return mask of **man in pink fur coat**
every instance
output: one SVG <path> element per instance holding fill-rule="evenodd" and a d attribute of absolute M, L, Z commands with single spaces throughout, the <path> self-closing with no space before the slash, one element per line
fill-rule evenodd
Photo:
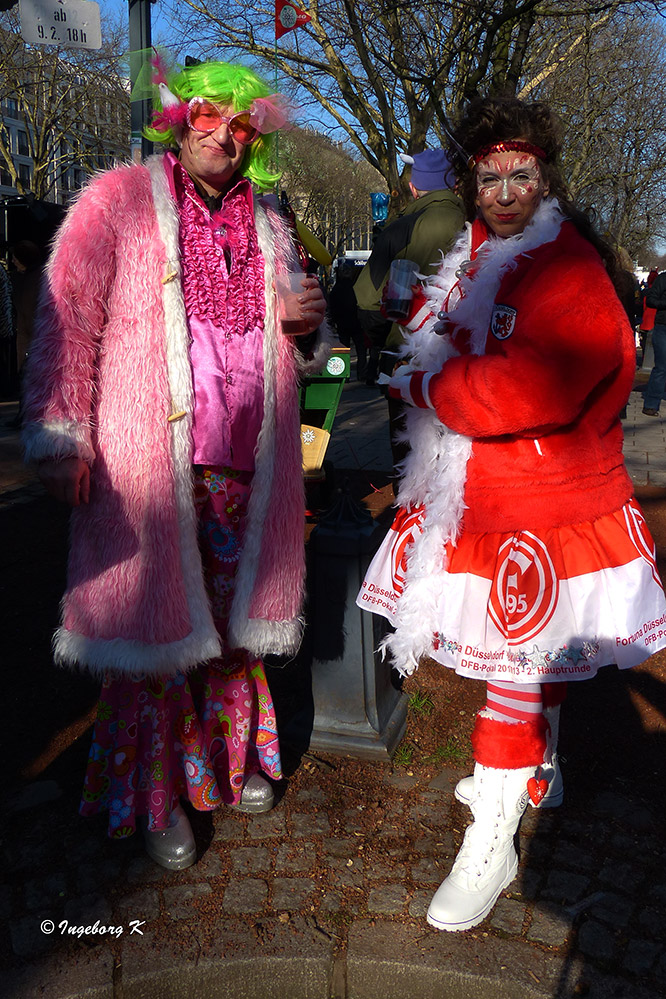
<path fill-rule="evenodd" d="M 261 658 L 266 653 L 292 653 L 299 645 L 304 581 L 303 510 L 298 391 L 298 371 L 317 370 L 326 358 L 325 302 L 317 281 L 303 276 L 299 302 L 307 343 L 282 334 L 277 314 L 274 277 L 301 268 L 286 224 L 269 200 L 261 196 L 278 178 L 269 168 L 273 134 L 287 119 L 279 98 L 248 68 L 207 62 L 168 77 L 156 66 L 161 108 L 147 134 L 172 148 L 162 155 L 98 175 L 83 191 L 59 232 L 50 263 L 26 383 L 24 439 L 27 460 L 36 462 L 46 489 L 73 507 L 68 584 L 54 646 L 56 663 L 85 668 L 102 677 L 103 685 L 81 805 L 83 815 L 109 809 L 109 836 L 127 837 L 141 818 L 148 852 L 163 867 L 178 870 L 195 863 L 197 849 L 180 798 L 202 811 L 226 804 L 248 811 L 265 811 L 273 805 L 272 780 L 282 776 L 275 714 Z"/>

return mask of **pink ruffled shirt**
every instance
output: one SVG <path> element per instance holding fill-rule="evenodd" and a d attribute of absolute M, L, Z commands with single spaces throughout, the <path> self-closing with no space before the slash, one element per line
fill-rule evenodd
<path fill-rule="evenodd" d="M 220 208 L 211 215 L 189 176 L 173 153 L 166 153 L 165 164 L 170 187 L 179 209 L 184 302 L 191 336 L 190 355 L 193 373 L 195 400 L 193 431 L 195 464 L 224 465 L 241 470 L 253 470 L 255 449 L 263 417 L 264 376 L 263 361 L 263 326 L 265 314 L 264 281 L 264 261 L 258 245 L 251 184 L 241 176 L 224 195 Z"/>

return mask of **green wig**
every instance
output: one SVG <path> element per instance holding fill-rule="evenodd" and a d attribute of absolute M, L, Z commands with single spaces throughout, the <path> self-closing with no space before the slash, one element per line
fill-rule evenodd
<path fill-rule="evenodd" d="M 192 97 L 200 96 L 222 106 L 230 107 L 236 112 L 250 109 L 254 99 L 267 97 L 271 92 L 265 81 L 245 66 L 221 62 L 206 62 L 182 69 L 168 78 L 168 89 L 183 102 L 188 102 Z M 248 146 L 239 172 L 245 176 L 261 191 L 271 189 L 279 179 L 280 173 L 273 172 L 270 168 L 275 133 L 261 134 Z M 151 141 L 174 147 L 178 145 L 173 129 L 161 130 L 147 126 L 143 133 Z M 155 103 L 157 111 L 161 108 L 160 101 L 156 99 Z"/>

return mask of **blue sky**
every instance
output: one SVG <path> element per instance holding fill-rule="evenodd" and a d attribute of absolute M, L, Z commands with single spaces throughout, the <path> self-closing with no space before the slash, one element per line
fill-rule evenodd
<path fill-rule="evenodd" d="M 127 25 L 129 22 L 129 5 L 128 0 L 96 0 L 100 8 L 101 19 L 103 24 L 105 15 L 111 15 L 115 17 L 121 16 Z M 150 4 L 151 12 L 151 20 L 153 28 L 153 41 L 159 32 L 161 23 L 160 18 L 160 12 L 161 4 L 159 2 Z"/>
<path fill-rule="evenodd" d="M 160 15 L 166 6 L 158 0 L 158 2 L 150 4 L 153 44 L 162 44 L 170 55 L 176 58 L 182 58 L 183 52 L 178 52 L 177 47 L 173 44 L 174 36 L 174 30 L 166 14 Z M 308 117 L 309 123 L 334 139 L 346 141 L 346 134 L 323 109 L 311 108 Z M 105 15 L 116 19 L 121 18 L 127 27 L 129 23 L 129 5 L 128 0 L 94 0 L 99 4 L 103 33 Z M 262 67 L 259 72 L 269 81 L 269 75 L 266 68 Z M 184 16 L 186 16 L 188 8 L 183 4 Z M 200 55 L 193 50 L 192 55 Z M 280 86 L 280 80 L 278 80 L 278 90 Z M 272 75 L 269 82 L 272 82 Z"/>

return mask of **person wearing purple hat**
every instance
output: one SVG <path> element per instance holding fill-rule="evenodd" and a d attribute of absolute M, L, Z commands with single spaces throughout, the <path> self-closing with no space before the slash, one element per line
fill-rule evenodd
<path fill-rule="evenodd" d="M 401 152 L 400 159 L 412 169 L 409 185 L 413 199 L 402 215 L 384 228 L 376 240 L 370 257 L 354 285 L 360 322 L 370 346 L 370 357 L 379 360 L 379 370 L 391 374 L 397 351 L 403 342 L 403 329 L 385 318 L 381 311 L 382 296 L 392 261 L 398 259 L 414 260 L 423 276 L 435 274 L 441 263 L 442 255 L 447 253 L 464 224 L 463 204 L 453 190 L 456 179 L 444 149 L 429 149 L 411 156 Z M 394 468 L 404 459 L 408 447 L 396 438 L 402 429 L 403 403 L 389 399 L 389 418 Z M 368 371 L 367 383 L 372 384 L 375 376 Z"/>
<path fill-rule="evenodd" d="M 411 165 L 412 171 L 409 184 L 412 195 L 417 198 L 428 192 L 442 189 L 442 180 L 446 189 L 454 188 L 456 180 L 448 157 L 444 150 L 440 149 L 434 150 L 426 150 L 413 156 L 403 153 L 399 154 L 401 160 L 407 165 Z"/>

